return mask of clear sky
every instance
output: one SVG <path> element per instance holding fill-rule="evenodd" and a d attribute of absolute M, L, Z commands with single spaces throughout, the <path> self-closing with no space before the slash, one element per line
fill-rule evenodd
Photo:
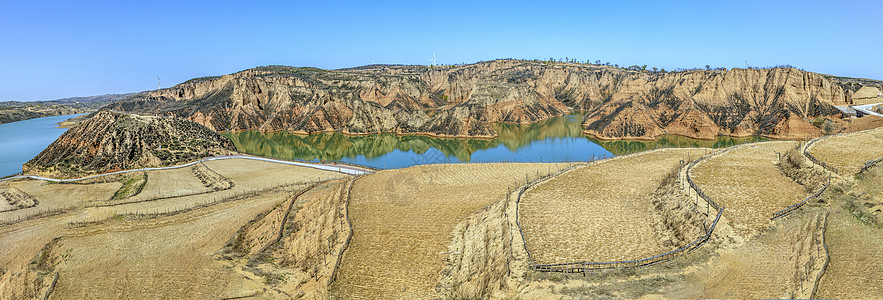
<path fill-rule="evenodd" d="M 0 15 L 0 100 L 40 100 L 156 89 L 158 75 L 164 88 L 195 77 L 227 74 L 256 66 L 274 64 L 332 69 L 378 63 L 403 64 L 428 64 L 434 53 L 442 65 L 500 58 L 548 59 L 566 57 L 625 65 L 633 64 L 664 68 L 721 67 L 764 66 L 788 64 L 811 71 L 844 76 L 883 79 L 883 1 L 601 1 L 556 2 L 552 1 L 368 1 L 346 2 L 318 1 L 207 1 L 203 2 L 163 1 L 39 1 L 1 0 Z"/>

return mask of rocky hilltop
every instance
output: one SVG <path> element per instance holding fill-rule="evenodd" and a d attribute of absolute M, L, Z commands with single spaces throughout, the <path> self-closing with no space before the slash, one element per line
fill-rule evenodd
<path fill-rule="evenodd" d="M 174 165 L 191 161 L 210 154 L 235 153 L 235 146 L 230 139 L 194 122 L 172 118 L 148 117 L 105 111 L 100 111 L 88 120 L 77 125 L 63 134 L 33 159 L 24 165 L 24 173 L 29 174 L 39 174 L 63 178 L 128 169 Z"/>
<path fill-rule="evenodd" d="M 183 117 L 218 131 L 238 130 L 283 131 L 306 133 L 337 131 L 348 134 L 365 134 L 385 132 L 451 137 L 497 137 L 491 123 L 530 123 L 578 111 L 585 111 L 584 133 L 600 139 L 651 139 L 667 133 L 708 140 L 719 135 L 739 136 L 761 135 L 773 138 L 795 138 L 820 132 L 808 121 L 838 113 L 831 105 L 851 103 L 853 93 L 865 86 L 881 86 L 879 81 L 839 78 L 790 68 L 715 70 L 694 70 L 675 72 L 655 72 L 588 64 L 513 60 L 496 60 L 466 65 L 428 67 L 379 65 L 337 70 L 276 66 L 260 67 L 218 77 L 197 78 L 170 88 L 142 93 L 110 105 L 111 109 L 142 114 Z"/>

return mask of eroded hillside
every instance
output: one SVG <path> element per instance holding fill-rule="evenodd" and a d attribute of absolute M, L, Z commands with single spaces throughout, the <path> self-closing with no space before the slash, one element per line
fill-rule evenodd
<path fill-rule="evenodd" d="M 696 70 L 676 72 L 637 71 L 598 65 L 514 60 L 496 60 L 467 65 L 427 67 L 374 65 L 351 69 L 331 70 L 278 66 L 260 67 L 218 77 L 197 78 L 170 88 L 135 95 L 125 101 L 111 104 L 110 108 L 129 112 L 185 117 L 217 131 L 235 130 L 286 131 L 301 133 L 336 131 L 353 134 L 388 132 L 453 137 L 493 137 L 498 134 L 490 123 L 531 123 L 577 111 L 586 111 L 585 133 L 601 139 L 651 139 L 667 133 L 709 140 L 718 135 L 745 136 L 759 134 L 775 138 L 793 138 L 819 134 L 819 129 L 806 121 L 812 118 L 837 114 L 832 105 L 850 103 L 854 92 L 866 85 L 880 86 L 877 81 L 852 81 L 791 68 L 715 70 Z"/>
<path fill-rule="evenodd" d="M 45 174 L 60 177 L 67 177 L 120 170 L 173 165 L 192 161 L 210 154 L 232 153 L 236 151 L 235 145 L 227 138 L 197 123 L 173 118 L 145 117 L 105 111 L 101 111 L 88 120 L 74 127 L 63 134 L 33 159 L 24 165 L 24 170 L 29 173 Z"/>

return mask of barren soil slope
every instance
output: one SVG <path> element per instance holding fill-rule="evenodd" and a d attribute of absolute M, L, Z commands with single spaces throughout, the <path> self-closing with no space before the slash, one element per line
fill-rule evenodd
<path fill-rule="evenodd" d="M 819 133 L 807 120 L 820 116 L 840 115 L 831 105 L 849 103 L 855 91 L 864 86 L 881 86 L 877 81 L 852 81 L 791 68 L 714 70 L 692 70 L 676 72 L 653 72 L 591 64 L 513 60 L 494 60 L 474 64 L 436 67 L 376 65 L 336 70 L 279 66 L 264 66 L 227 75 L 193 79 L 173 87 L 134 95 L 127 100 L 109 105 L 112 110 L 183 117 L 219 131 L 230 130 L 288 131 L 302 133 L 336 131 L 359 134 L 387 132 L 441 136 L 492 137 L 498 134 L 489 124 L 496 123 L 531 123 L 577 111 L 587 111 L 584 125 L 587 134 L 604 139 L 634 138 L 649 139 L 665 133 L 707 139 L 720 135 L 748 136 L 757 133 L 778 138 L 793 138 Z"/>

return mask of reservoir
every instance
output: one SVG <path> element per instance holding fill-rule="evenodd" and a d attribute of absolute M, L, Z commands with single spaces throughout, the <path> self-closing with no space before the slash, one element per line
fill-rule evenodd
<path fill-rule="evenodd" d="M 379 169 L 402 168 L 416 165 L 446 163 L 525 162 L 560 162 L 583 161 L 632 153 L 657 148 L 680 147 L 697 147 L 720 148 L 764 139 L 751 137 L 747 138 L 718 137 L 714 140 L 698 140 L 675 136 L 665 136 L 653 141 L 601 141 L 587 137 L 582 132 L 582 115 L 568 115 L 528 125 L 494 124 L 498 137 L 491 139 L 438 138 L 419 135 L 380 134 L 352 136 L 335 132 L 299 135 L 286 132 L 264 133 L 252 131 L 222 133 L 231 138 L 240 152 L 253 155 L 286 160 L 316 162 L 338 162 L 368 166 Z M 0 124 L 0 178 L 21 172 L 23 164 L 34 157 L 67 130 L 63 128 L 57 128 L 57 123 L 79 115 L 64 115 Z"/>
<path fill-rule="evenodd" d="M 62 128 L 57 128 L 57 123 L 81 115 L 77 114 L 74 115 L 66 115 L 38 118 L 2 124 L 0 124 L 0 177 L 21 173 L 23 164 L 33 158 L 54 141 L 63 133 L 68 129 Z"/>
<path fill-rule="evenodd" d="M 463 139 L 437 138 L 419 135 L 382 134 L 351 136 L 335 132 L 299 135 L 286 132 L 264 133 L 252 131 L 222 133 L 231 138 L 240 152 L 260 156 L 286 160 L 340 162 L 367 166 L 381 169 L 409 167 L 415 165 L 445 163 L 524 162 L 555 162 L 584 161 L 664 147 L 701 147 L 718 148 L 760 140 L 759 138 L 742 138 L 720 137 L 714 140 L 698 140 L 674 136 L 665 136 L 653 141 L 598 141 L 582 134 L 582 115 L 568 115 L 528 125 L 494 124 L 498 137 L 491 139 Z"/>

